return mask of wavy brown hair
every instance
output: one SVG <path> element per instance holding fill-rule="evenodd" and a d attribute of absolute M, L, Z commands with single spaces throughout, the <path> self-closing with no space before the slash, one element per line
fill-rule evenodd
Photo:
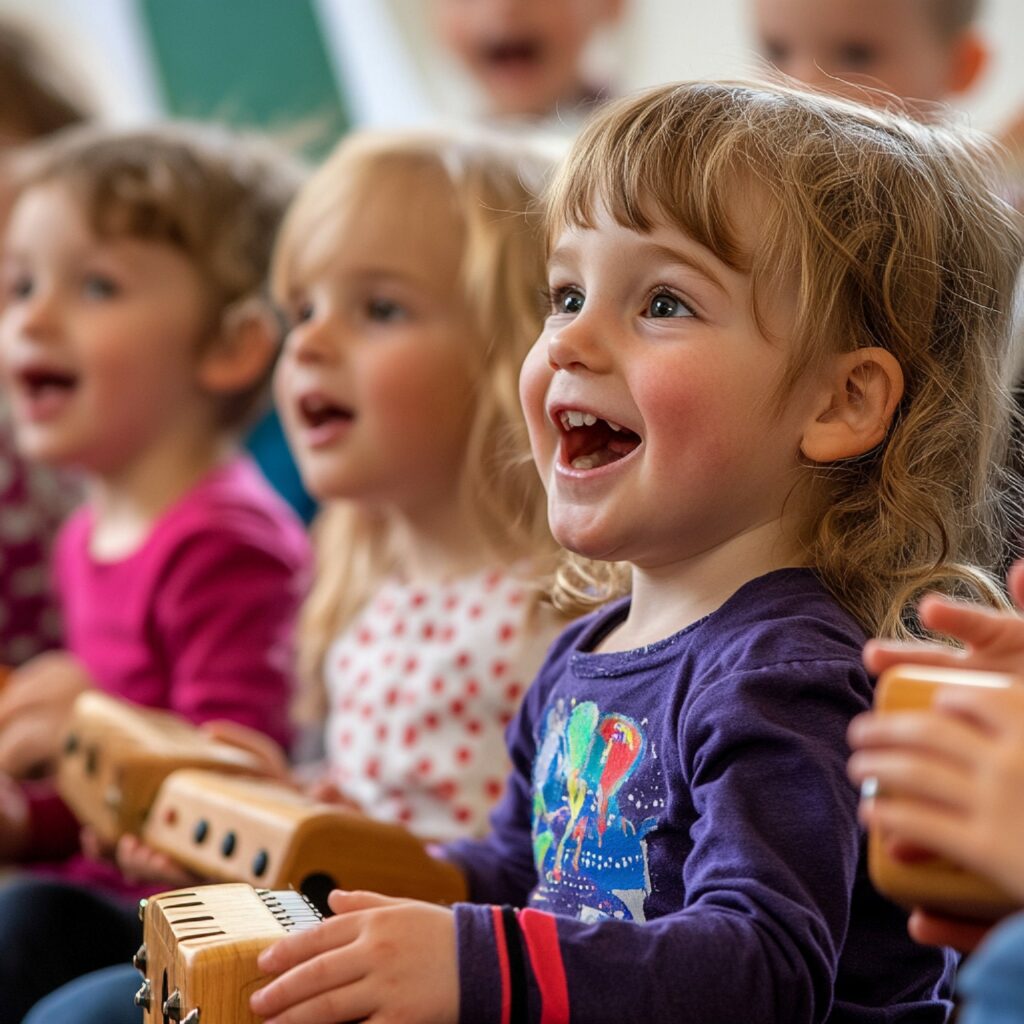
<path fill-rule="evenodd" d="M 272 289 L 283 303 L 344 246 L 344 211 L 368 197 L 386 195 L 411 218 L 426 203 L 448 212 L 451 234 L 461 239 L 461 290 L 476 322 L 478 344 L 465 357 L 477 370 L 476 403 L 465 454 L 459 499 L 471 509 L 498 565 L 528 562 L 541 597 L 554 568 L 557 548 L 548 531 L 543 491 L 532 461 L 518 395 L 519 367 L 540 331 L 545 277 L 543 236 L 538 197 L 553 166 L 547 158 L 516 141 L 478 134 L 365 133 L 347 138 L 305 185 L 284 221 L 272 268 Z M 330 644 L 360 610 L 386 575 L 396 570 L 391 528 L 386 518 L 348 502 L 327 502 L 314 525 L 318 563 L 315 584 L 303 610 L 299 634 L 299 667 L 305 690 L 295 709 L 299 720 L 312 720 L 322 708 L 322 661 Z"/>
<path fill-rule="evenodd" d="M 755 316 L 770 337 L 759 309 L 774 290 L 795 290 L 798 300 L 789 340 L 794 353 L 777 399 L 781 405 L 796 380 L 832 354 L 881 345 L 897 358 L 905 376 L 905 390 L 885 442 L 860 457 L 828 465 L 808 465 L 812 511 L 802 539 L 806 557 L 838 600 L 872 633 L 899 637 L 914 629 L 913 601 L 924 589 L 973 593 L 998 604 L 1001 592 L 994 577 L 1007 537 L 1006 466 L 1011 404 L 1006 384 L 1015 280 L 1024 257 L 1021 220 L 992 189 L 994 158 L 983 139 L 783 86 L 721 82 L 665 86 L 609 106 L 586 127 L 547 196 L 549 239 L 568 226 L 589 226 L 601 203 L 620 224 L 643 233 L 661 222 L 677 227 L 733 268 L 751 274 Z M 597 602 L 625 589 L 623 567 L 597 566 L 573 558 L 562 568 L 556 598 Z M 757 232 L 741 231 L 736 209 L 757 213 Z"/>

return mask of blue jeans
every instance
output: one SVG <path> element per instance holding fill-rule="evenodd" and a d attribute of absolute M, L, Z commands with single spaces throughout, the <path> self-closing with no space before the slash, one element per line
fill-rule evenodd
<path fill-rule="evenodd" d="M 128 963 L 96 971 L 70 982 L 38 1003 L 24 1019 L 24 1024 L 139 1024 L 143 1012 L 134 1005 L 134 995 L 142 983 L 139 972 Z"/>
<path fill-rule="evenodd" d="M 963 1002 L 958 1024 L 1024 1024 L 1024 912 L 1009 918 L 987 937 L 985 941 L 969 959 L 961 971 L 957 988 Z"/>

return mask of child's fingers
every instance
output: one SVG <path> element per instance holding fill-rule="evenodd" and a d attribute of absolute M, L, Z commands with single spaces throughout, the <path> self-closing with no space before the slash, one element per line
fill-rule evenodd
<path fill-rule="evenodd" d="M 902 664 L 911 664 L 942 667 L 963 667 L 965 652 L 949 648 L 947 645 L 919 642 L 906 642 L 871 639 L 864 645 L 863 658 L 865 665 L 873 675 L 877 675 L 891 667 Z"/>
<path fill-rule="evenodd" d="M 954 637 L 969 646 L 980 650 L 980 655 L 983 659 L 987 650 L 1006 646 L 1007 626 L 1020 625 L 1024 639 L 1024 621 L 1019 622 L 1011 617 L 1007 613 L 972 603 L 954 601 L 934 595 L 927 595 L 920 603 L 919 612 L 922 623 L 929 629 Z"/>
<path fill-rule="evenodd" d="M 973 950 L 983 940 L 990 930 L 990 925 L 953 918 L 939 917 L 917 907 L 912 913 L 908 922 L 908 931 L 915 941 L 924 945 L 947 946 L 966 952 Z"/>
<path fill-rule="evenodd" d="M 900 796 L 880 796 L 861 804 L 857 815 L 865 826 L 879 829 L 902 842 L 913 844 L 970 867 L 969 829 L 965 827 L 966 816 L 945 806 L 905 799 Z"/>
<path fill-rule="evenodd" d="M 272 1017 L 264 1019 L 264 1024 L 336 1024 L 340 1021 L 361 1021 L 370 1018 L 377 1008 L 377 1001 L 372 998 L 367 986 L 360 981 L 349 986 L 329 990 L 286 1008 Z"/>
<path fill-rule="evenodd" d="M 299 963 L 276 978 L 252 996 L 250 1006 L 255 1013 L 268 1019 L 280 1014 L 283 1021 L 294 1019 L 309 1024 L 314 1020 L 333 1021 L 358 1019 L 359 1015 L 345 1014 L 346 1004 L 351 1002 L 351 997 L 346 998 L 344 990 L 366 976 L 366 966 L 347 946 L 331 948 Z"/>
<path fill-rule="evenodd" d="M 352 915 L 331 917 L 313 928 L 286 936 L 263 951 L 257 959 L 260 969 L 269 973 L 281 973 L 324 953 L 348 945 L 358 936 L 361 925 L 359 918 Z"/>
<path fill-rule="evenodd" d="M 409 903 L 407 899 L 384 896 L 374 892 L 358 890 L 354 891 L 332 890 L 328 896 L 328 904 L 333 912 L 338 915 L 361 910 L 374 909 L 398 904 Z"/>
<path fill-rule="evenodd" d="M 921 800 L 944 805 L 955 810 L 962 811 L 970 808 L 975 793 L 969 775 L 960 767 L 912 752 L 887 749 L 857 751 L 849 760 L 847 771 L 852 781 L 858 784 L 869 778 L 876 780 L 878 791 L 884 794 L 897 793 L 903 798 Z"/>
<path fill-rule="evenodd" d="M 1019 736 L 1024 742 L 1024 684 L 1001 689 L 984 687 L 943 687 L 936 692 L 935 703 L 937 708 L 966 718 L 978 724 L 989 734 Z"/>
<path fill-rule="evenodd" d="M 847 731 L 847 738 L 851 747 L 858 750 L 892 747 L 905 748 L 965 766 L 973 765 L 985 757 L 989 744 L 984 734 L 970 721 L 932 710 L 927 711 L 886 713 L 870 712 L 859 715 L 851 721 Z"/>

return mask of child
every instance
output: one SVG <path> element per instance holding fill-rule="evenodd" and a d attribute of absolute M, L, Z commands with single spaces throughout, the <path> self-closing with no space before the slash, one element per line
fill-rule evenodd
<path fill-rule="evenodd" d="M 966 93 L 978 80 L 987 63 L 987 48 L 977 28 L 978 0 L 753 0 L 753 13 L 759 52 L 782 73 L 826 91 L 845 94 L 860 101 L 887 103 L 894 94 L 925 113 L 940 102 Z"/>
<path fill-rule="evenodd" d="M 882 827 L 896 838 L 941 853 L 994 880 L 1024 902 L 1024 690 L 952 689 L 939 693 L 934 710 L 896 715 L 863 714 L 850 723 L 849 738 L 854 751 L 849 763 L 850 777 L 858 784 L 873 775 L 888 793 L 861 804 L 862 821 Z M 865 662 L 873 673 L 899 663 L 912 663 L 1024 674 L 1024 617 L 933 597 L 921 601 L 920 618 L 929 629 L 955 637 L 966 646 L 962 651 L 934 645 L 870 641 L 865 650 Z M 967 1024 L 1009 1024 L 1024 1021 L 1024 915 L 1016 915 L 997 928 L 966 966 L 957 984 L 965 1003 L 959 1019 Z M 918 909 L 910 916 L 910 933 L 921 942 L 972 949 L 986 937 L 987 927 L 939 917 Z M 1009 576 L 1009 588 L 1019 609 L 1024 606 L 1024 563 L 1016 563 Z"/>
<path fill-rule="evenodd" d="M 0 323 L 0 367 L 11 396 L 19 447 L 28 458 L 81 472 L 88 500 L 61 531 L 55 564 L 67 628 L 67 651 L 42 657 L 22 669 L 49 733 L 39 737 L 42 751 L 52 755 L 70 696 L 89 685 L 139 703 L 170 709 L 194 721 L 228 717 L 288 742 L 289 642 L 308 550 L 303 529 L 236 447 L 236 435 L 262 400 L 276 348 L 276 329 L 260 292 L 275 231 L 295 177 L 267 153 L 212 131 L 169 129 L 125 134 L 84 131 L 61 139 L 39 155 L 13 209 L 4 245 L 5 304 Z M 138 930 L 133 891 L 110 865 L 74 852 L 78 828 L 53 793 L 0 782 L 5 795 L 0 857 L 51 861 L 45 877 L 26 875 L 0 890 L 0 1021 L 15 1020 L 45 992 L 84 971 L 124 959 Z"/>
<path fill-rule="evenodd" d="M 28 462 L 16 451 L 7 396 L 0 394 L 0 545 L 3 570 L 0 574 L 0 665 L 18 666 L 44 651 L 61 645 L 60 623 L 48 573 L 50 547 L 59 525 L 77 501 L 76 487 L 53 468 Z M 83 121 L 90 113 L 82 100 L 83 89 L 33 34 L 8 19 L 1 19 L 0 30 L 0 225 L 6 218 L 13 200 L 12 163 L 21 146 Z M 5 728 L 15 715 L 18 699 L 11 690 L 0 694 L 0 771 L 21 771 L 29 767 L 22 754 L 27 744 L 20 726 Z"/>
<path fill-rule="evenodd" d="M 633 594 L 568 629 L 552 650 L 509 733 L 513 771 L 487 839 L 450 844 L 446 854 L 464 869 L 474 901 L 451 910 L 362 893 L 333 893 L 334 918 L 265 950 L 260 967 L 281 976 L 252 996 L 252 1010 L 270 1024 L 353 1019 L 611 1021 L 943 1021 L 947 1016 L 953 954 L 913 945 L 900 910 L 874 893 L 865 874 L 856 792 L 845 779 L 845 727 L 872 699 L 860 656 L 865 630 L 902 633 L 909 598 L 923 586 L 997 588 L 984 571 L 989 476 L 1007 427 L 998 373 L 1006 355 L 1010 298 L 1023 247 L 1010 214 L 988 191 L 970 142 L 895 117 L 779 88 L 711 83 L 664 87 L 605 109 L 584 131 L 549 197 L 551 315 L 522 373 L 521 393 L 555 538 L 584 559 L 626 563 Z M 610 590 L 580 561 L 562 583 L 597 600 Z"/>
<path fill-rule="evenodd" d="M 275 383 L 278 408 L 306 486 L 323 505 L 316 528 L 319 574 L 303 612 L 300 645 L 307 683 L 300 718 L 325 722 L 326 784 L 378 819 L 401 823 L 428 840 L 481 835 L 508 768 L 502 733 L 565 618 L 538 600 L 556 550 L 547 528 L 542 489 L 532 466 L 517 391 L 518 370 L 540 327 L 544 264 L 534 200 L 549 164 L 517 142 L 438 135 L 367 135 L 348 138 L 306 184 L 286 217 L 276 249 L 272 284 L 291 324 Z M 129 1020 L 139 976 L 129 965 L 74 982 L 35 1008 L 34 1020 Z M 128 841 L 119 850 L 126 868 L 176 881 L 170 859 Z"/>
<path fill-rule="evenodd" d="M 596 31 L 620 19 L 624 5 L 623 0 L 478 0 L 435 0 L 434 13 L 438 34 L 446 49 L 457 59 L 481 90 L 489 116 L 500 119 L 535 121 L 550 118 L 574 120 L 578 111 L 586 111 L 600 98 L 602 90 L 586 77 L 584 55 Z"/>

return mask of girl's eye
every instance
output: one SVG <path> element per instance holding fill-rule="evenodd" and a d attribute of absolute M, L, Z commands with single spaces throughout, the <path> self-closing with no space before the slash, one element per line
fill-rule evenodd
<path fill-rule="evenodd" d="M 87 298 L 96 299 L 107 299 L 116 296 L 120 289 L 116 282 L 108 276 L 100 274 L 90 274 L 83 279 L 82 288 L 83 293 Z"/>
<path fill-rule="evenodd" d="M 843 45 L 839 49 L 838 54 L 841 67 L 848 70 L 862 70 L 874 67 L 878 61 L 878 54 L 876 48 L 868 43 L 851 42 Z"/>
<path fill-rule="evenodd" d="M 288 318 L 291 324 L 295 325 L 307 322 L 313 318 L 315 312 L 313 303 L 309 301 L 302 301 L 295 304 L 290 311 Z"/>
<path fill-rule="evenodd" d="M 406 310 L 399 303 L 386 299 L 371 299 L 367 304 L 366 311 L 370 320 L 376 322 L 387 323 L 402 319 L 406 314 Z"/>
<path fill-rule="evenodd" d="M 12 276 L 6 283 L 4 290 L 9 299 L 23 299 L 27 298 L 32 294 L 34 282 L 30 276 L 26 274 L 20 274 Z"/>
<path fill-rule="evenodd" d="M 693 312 L 681 300 L 666 292 L 659 292 L 650 299 L 646 313 L 649 318 L 668 318 L 693 317 Z"/>
<path fill-rule="evenodd" d="M 576 287 L 565 287 L 554 292 L 552 298 L 552 311 L 557 314 L 575 315 L 581 312 L 584 306 L 585 298 L 583 293 Z"/>

